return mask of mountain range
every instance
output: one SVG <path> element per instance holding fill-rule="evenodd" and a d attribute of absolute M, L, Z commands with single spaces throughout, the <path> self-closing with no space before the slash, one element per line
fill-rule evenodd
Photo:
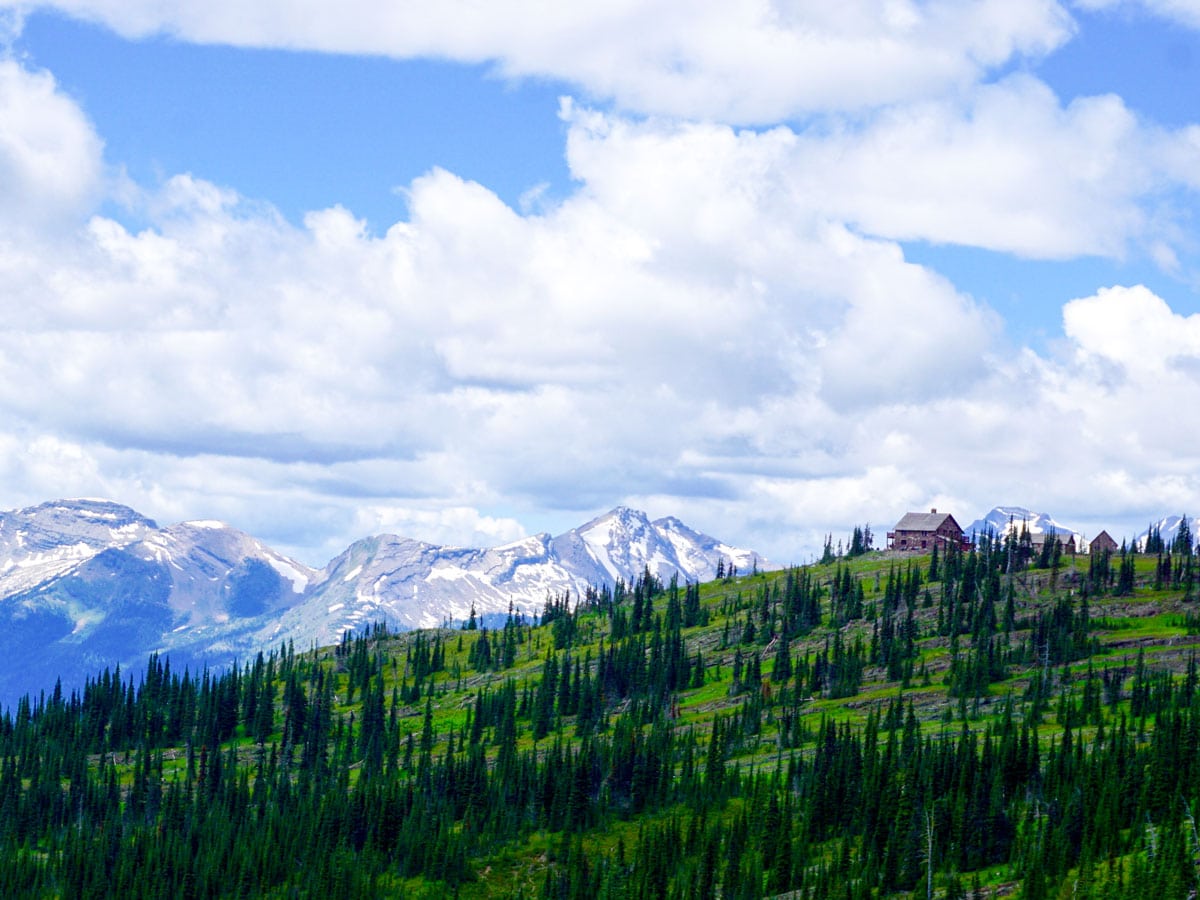
<path fill-rule="evenodd" d="M 451 548 L 386 534 L 360 539 L 318 571 L 285 557 L 255 538 L 217 521 L 193 521 L 162 527 L 132 509 L 107 500 L 80 499 L 55 501 L 0 514 L 0 703 L 11 704 L 21 693 L 41 689 L 58 677 L 69 690 L 105 667 L 143 665 L 150 652 L 166 652 L 174 667 L 220 666 L 290 640 L 299 649 L 336 642 L 344 632 L 384 621 L 395 630 L 464 621 L 473 609 L 484 620 L 506 615 L 511 607 L 529 617 L 540 613 L 549 595 L 581 595 L 588 587 L 635 581 L 646 570 L 666 582 L 676 574 L 681 582 L 711 580 L 721 565 L 742 570 L 775 568 L 754 551 L 732 547 L 668 517 L 652 521 L 643 513 L 623 506 L 556 537 L 543 533 L 494 548 Z"/>
<path fill-rule="evenodd" d="M 1074 535 L 1078 545 L 1085 544 L 1082 533 L 1056 521 L 1049 514 L 1037 512 L 1018 506 L 996 506 L 982 517 L 974 521 L 964 529 L 966 534 L 981 534 L 989 529 L 998 534 L 1003 535 L 1009 526 L 1019 529 L 1023 522 L 1032 535 L 1052 531 L 1060 535 Z M 1152 529 L 1157 529 L 1166 544 L 1170 546 L 1178 534 L 1184 517 L 1180 515 L 1169 515 L 1149 524 L 1147 528 L 1131 539 L 1131 544 L 1141 548 Z M 1193 540 L 1200 534 L 1200 519 L 1188 516 L 1187 520 Z M 1124 538 L 1119 534 L 1111 534 L 1119 544 Z"/>

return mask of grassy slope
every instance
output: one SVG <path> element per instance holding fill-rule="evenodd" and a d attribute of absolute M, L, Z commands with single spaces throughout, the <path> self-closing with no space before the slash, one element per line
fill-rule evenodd
<path fill-rule="evenodd" d="M 1012 667 L 1005 681 L 994 683 L 983 700 L 949 699 L 944 682 L 950 662 L 948 639 L 934 634 L 941 583 L 927 585 L 934 604 L 917 610 L 920 656 L 909 686 L 887 680 L 883 668 L 867 667 L 859 693 L 844 699 L 813 698 L 804 708 L 814 732 L 823 716 L 862 725 L 871 709 L 882 712 L 900 695 L 912 701 L 923 730 L 933 734 L 948 727 L 982 729 L 992 716 L 998 716 L 1005 696 L 1021 697 L 1032 675 L 1031 667 Z M 702 653 L 706 667 L 706 684 L 679 693 L 676 729 L 693 731 L 699 748 L 705 747 L 714 716 L 736 712 L 746 697 L 730 692 L 735 653 L 760 655 L 765 684 L 775 655 L 764 642 L 740 643 L 741 627 L 761 591 L 784 577 L 783 573 L 763 573 L 701 585 L 701 598 L 710 622 L 684 631 L 689 654 Z M 1200 638 L 1189 634 L 1183 619 L 1192 606 L 1183 602 L 1180 590 L 1151 591 L 1153 560 L 1138 560 L 1138 587 L 1132 598 L 1094 597 L 1088 602 L 1102 653 L 1090 659 L 1093 668 L 1123 668 L 1130 676 L 1139 649 L 1152 667 L 1183 671 Z M 440 633 L 446 652 L 445 668 L 434 676 L 432 698 L 436 756 L 445 752 L 448 736 L 461 730 L 478 691 L 495 690 L 512 678 L 519 692 L 540 680 L 543 663 L 554 644 L 549 627 L 530 629 L 513 666 L 502 671 L 476 672 L 467 657 L 480 632 L 458 631 L 424 632 L 426 639 Z M 561 836 L 538 833 L 521 842 L 496 847 L 490 855 L 472 861 L 477 880 L 460 887 L 462 898 L 510 894 L 523 887 L 528 895 L 536 895 L 547 867 L 561 850 Z M 871 612 L 880 601 L 890 568 L 914 563 L 927 570 L 929 559 L 872 553 L 850 563 L 864 584 L 867 616 L 844 627 L 843 635 L 871 640 Z M 774 766 L 778 759 L 776 720 L 768 709 L 758 739 L 729 761 L 742 769 Z M 612 823 L 587 833 L 582 844 L 591 853 L 610 853 L 619 841 L 632 848 L 647 817 Z M 1016 600 L 1019 620 L 1051 603 L 1048 572 L 1031 570 L 1021 574 Z M 384 656 L 387 693 L 405 677 L 405 649 L 418 635 L 413 632 L 383 638 L 374 648 Z M 572 658 L 596 657 L 610 630 L 606 616 L 588 612 L 580 618 L 580 636 L 572 648 Z M 345 664 L 330 647 L 315 652 L 325 665 L 340 673 L 335 691 L 340 715 L 359 714 L 359 696 L 348 704 Z M 831 634 L 824 624 L 791 644 L 793 658 L 820 652 Z M 402 746 L 407 734 L 421 735 L 426 697 L 403 709 L 400 727 Z M 1076 576 L 1087 572 L 1087 557 L 1065 558 L 1059 577 L 1059 595 L 1066 593 Z M 413 880 L 393 885 L 407 896 L 442 896 L 442 887 Z M 1048 741 L 1061 730 L 1052 702 L 1042 721 L 1041 734 Z M 1087 669 L 1087 660 L 1054 670 L 1060 684 Z M 526 720 L 521 722 L 518 746 L 523 752 L 535 745 Z M 248 766 L 252 765 L 257 747 L 244 736 L 237 741 Z M 568 743 L 574 739 L 573 723 L 567 718 L 557 731 Z M 819 580 L 829 581 L 835 569 L 832 565 L 814 567 Z M 984 873 L 994 885 L 1004 881 L 1004 871 Z M 1012 634 L 1013 645 L 1030 638 L 1027 630 Z M 167 772 L 181 770 L 182 761 L 168 762 Z M 662 614 L 667 597 L 656 599 L 656 612 Z M 537 746 L 548 747 L 554 732 Z M 734 800 L 727 813 L 732 814 L 740 801 Z"/>

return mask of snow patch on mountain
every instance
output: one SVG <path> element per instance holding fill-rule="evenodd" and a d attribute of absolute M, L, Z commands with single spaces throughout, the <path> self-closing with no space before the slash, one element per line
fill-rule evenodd
<path fill-rule="evenodd" d="M 309 568 L 284 557 L 260 544 L 264 560 L 285 580 L 290 583 L 292 592 L 298 594 L 303 594 L 315 573 Z"/>

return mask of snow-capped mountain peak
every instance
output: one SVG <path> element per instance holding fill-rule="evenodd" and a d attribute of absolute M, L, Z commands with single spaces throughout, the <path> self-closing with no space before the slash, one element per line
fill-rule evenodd
<path fill-rule="evenodd" d="M 1136 546 L 1143 547 L 1152 530 L 1157 530 L 1166 546 L 1171 547 L 1178 536 L 1184 519 L 1183 515 L 1168 515 L 1153 523 L 1135 538 Z M 1192 541 L 1195 542 L 1200 534 L 1200 518 L 1188 516 L 1187 521 Z"/>
<path fill-rule="evenodd" d="M 1005 535 L 1010 529 L 1019 532 L 1024 526 L 1030 534 L 1040 534 L 1052 532 L 1061 536 L 1074 535 L 1078 541 L 1081 537 L 1079 532 L 1054 520 L 1049 514 L 1034 511 L 1018 506 L 996 506 L 982 517 L 974 521 L 965 529 L 966 533 L 980 535 L 989 531 L 999 536 Z"/>
<path fill-rule="evenodd" d="M 669 565 L 668 559 L 662 552 L 659 536 L 655 533 L 649 519 L 644 513 L 621 506 L 566 534 L 578 536 L 588 557 L 604 571 L 605 575 L 596 581 L 612 583 L 634 571 L 641 571 L 648 566 L 655 575 L 664 564 Z"/>
<path fill-rule="evenodd" d="M 562 562 L 593 584 L 613 584 L 619 577 L 629 583 L 646 570 L 665 582 L 678 573 L 680 580 L 702 581 L 714 578 L 720 563 L 736 565 L 741 571 L 749 571 L 756 565 L 761 570 L 775 567 L 752 551 L 732 547 L 690 528 L 673 516 L 652 521 L 642 512 L 624 507 L 617 508 L 554 539 L 554 548 Z"/>

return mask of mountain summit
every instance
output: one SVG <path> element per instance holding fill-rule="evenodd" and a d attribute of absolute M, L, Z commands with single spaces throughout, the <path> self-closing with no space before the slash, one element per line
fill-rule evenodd
<path fill-rule="evenodd" d="M 681 580 L 706 581 L 715 577 L 718 563 L 733 564 L 743 571 L 770 566 L 755 552 L 732 547 L 691 529 L 674 517 L 667 517 L 651 522 L 644 513 L 624 507 L 617 508 L 554 539 L 551 545 L 559 560 L 578 577 L 591 584 L 613 584 L 617 578 L 629 580 L 647 569 L 665 582 L 678 572 Z"/>
<path fill-rule="evenodd" d="M 588 587 L 635 581 L 647 569 L 665 582 L 677 574 L 681 582 L 710 580 L 721 563 L 744 570 L 774 568 L 752 551 L 739 549 L 694 531 L 672 517 L 651 522 L 644 513 L 621 506 L 556 538 L 543 533 L 493 548 L 452 548 L 387 534 L 358 540 L 318 572 L 287 558 L 256 539 L 217 521 L 195 521 L 162 527 L 128 507 L 108 501 L 87 499 L 55 501 L 0 514 L 0 704 L 61 677 L 68 690 L 107 666 L 142 666 L 149 652 L 166 651 L 175 667 L 220 666 L 291 639 L 298 647 L 336 642 L 344 632 L 383 621 L 393 628 L 429 627 L 467 619 L 473 606 L 479 616 L 504 615 L 511 606 L 529 616 L 540 613 L 548 595 L 581 595 Z"/>

